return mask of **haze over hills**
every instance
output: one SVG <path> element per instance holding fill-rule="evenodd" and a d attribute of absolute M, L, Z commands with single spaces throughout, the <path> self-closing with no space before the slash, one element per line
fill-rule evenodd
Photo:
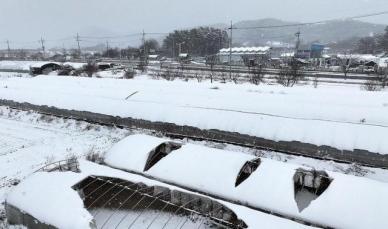
<path fill-rule="evenodd" d="M 262 45 L 271 40 L 286 42 L 295 42 L 295 33 L 300 29 L 302 42 L 307 43 L 318 41 L 322 43 L 331 43 L 345 40 L 356 37 L 363 37 L 383 33 L 386 25 L 375 24 L 354 20 L 337 20 L 320 24 L 297 27 L 288 27 L 264 29 L 234 30 L 233 38 L 234 42 L 243 45 Z M 298 22 L 289 22 L 270 18 L 265 19 L 255 20 L 248 20 L 235 23 L 233 26 L 237 28 L 254 27 L 273 26 L 300 23 Z M 227 26 L 223 24 L 223 28 L 227 28 Z"/>
<path fill-rule="evenodd" d="M 358 38 L 383 33 L 386 25 L 369 23 L 355 20 L 337 20 L 319 24 L 296 27 L 288 27 L 265 29 L 237 29 L 233 31 L 233 44 L 236 46 L 247 46 L 264 45 L 269 41 L 277 41 L 294 44 L 295 42 L 295 33 L 300 30 L 302 43 L 319 42 L 325 44 L 341 43 L 341 48 L 351 48 L 358 39 Z M 292 24 L 299 24 L 300 22 L 283 21 L 278 19 L 269 18 L 265 19 L 253 20 L 248 20 L 237 22 L 233 26 L 237 28 L 273 26 Z M 95 27 L 85 28 L 81 34 L 85 36 L 116 36 L 123 35 L 123 31 L 112 31 L 107 29 Z M 135 47 L 141 44 L 141 36 L 126 38 L 111 41 L 110 46 L 123 48 L 130 46 Z M 95 48 L 95 45 L 100 44 L 98 50 L 102 51 L 106 49 L 105 40 L 100 40 L 82 41 L 83 48 L 91 47 Z M 151 35 L 146 38 L 153 38 L 158 40 L 162 44 L 165 35 Z M 220 23 L 218 24 L 206 25 L 213 27 L 225 29 L 230 25 Z M 76 42 L 70 41 L 67 47 L 75 47 Z M 199 26 L 192 26 L 194 27 L 178 28 L 176 30 L 193 28 Z M 63 44 L 59 42 L 56 46 L 61 49 Z M 163 31 L 166 32 L 174 32 L 172 31 Z"/>

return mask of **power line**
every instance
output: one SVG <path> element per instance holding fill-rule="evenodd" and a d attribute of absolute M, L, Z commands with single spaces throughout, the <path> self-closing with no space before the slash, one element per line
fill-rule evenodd
<path fill-rule="evenodd" d="M 233 31 L 234 27 L 233 26 L 233 22 L 231 21 L 230 27 L 230 31 L 229 48 L 229 75 L 231 80 L 232 78 L 232 48 L 233 42 L 232 44 L 233 40 L 232 41 L 233 37 Z"/>
<path fill-rule="evenodd" d="M 41 43 L 41 46 L 43 54 L 44 56 L 45 51 L 45 47 L 44 43 L 45 45 L 45 41 L 42 36 L 39 42 Z"/>
<path fill-rule="evenodd" d="M 77 33 L 76 37 L 76 41 L 78 46 L 78 51 L 79 55 L 81 55 L 81 51 L 80 42 L 81 41 L 80 38 L 79 34 Z"/>
<path fill-rule="evenodd" d="M 370 17 L 384 15 L 388 14 L 388 11 L 384 11 L 382 12 L 367 14 L 359 15 L 350 17 L 333 19 L 327 20 L 323 20 L 314 22 L 302 23 L 297 23 L 280 25 L 264 26 L 241 27 L 234 27 L 233 29 L 237 30 L 241 30 L 260 29 L 266 29 L 283 28 L 290 27 L 307 26 L 312 25 L 321 24 L 329 22 L 343 19 L 348 20 L 352 20 Z"/>
<path fill-rule="evenodd" d="M 7 47 L 8 57 L 10 57 L 11 50 L 10 47 L 10 43 L 8 39 L 6 42 L 7 43 Z"/>
<path fill-rule="evenodd" d="M 123 35 L 113 36 L 81 36 L 81 38 L 92 39 L 104 39 L 102 40 L 111 39 L 127 38 L 129 37 L 141 36 L 143 34 L 141 33 L 136 33 L 132 34 Z"/>

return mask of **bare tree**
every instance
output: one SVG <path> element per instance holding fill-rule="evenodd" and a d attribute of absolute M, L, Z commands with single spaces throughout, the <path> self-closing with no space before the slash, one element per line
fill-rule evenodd
<path fill-rule="evenodd" d="M 359 40 L 357 44 L 357 51 L 362 54 L 373 54 L 376 52 L 377 48 L 377 38 L 375 37 L 364 37 Z"/>
<path fill-rule="evenodd" d="M 341 71 L 342 71 L 344 75 L 344 79 L 346 80 L 349 72 L 350 72 L 350 68 L 352 63 L 352 54 L 346 54 L 339 56 L 338 59 L 340 63 Z"/>
<path fill-rule="evenodd" d="M 236 84 L 238 84 L 238 79 L 240 78 L 240 74 L 238 73 L 232 75 L 232 79 L 231 80 Z"/>
<path fill-rule="evenodd" d="M 388 86 L 388 68 L 387 68 L 383 69 L 383 70 L 379 72 L 379 78 L 378 76 L 379 80 L 378 80 L 381 84 L 382 88 L 386 88 L 384 87 Z"/>
<path fill-rule="evenodd" d="M 210 78 L 212 84 L 213 82 L 213 75 L 214 65 L 216 64 L 217 60 L 217 56 L 215 55 L 211 55 L 207 57 L 206 58 L 206 64 L 210 66 Z"/>
<path fill-rule="evenodd" d="M 98 68 L 94 62 L 89 61 L 86 65 L 85 64 L 84 70 L 88 77 L 92 77 L 94 73 L 96 73 L 98 69 Z"/>
<path fill-rule="evenodd" d="M 382 88 L 380 84 L 380 81 L 376 80 L 367 80 L 361 87 L 361 89 L 368 91 L 377 91 L 381 89 Z"/>
<path fill-rule="evenodd" d="M 264 66 L 263 64 L 259 64 L 253 67 L 252 66 L 251 75 L 251 83 L 252 83 L 256 85 L 260 84 L 260 83 L 264 82 Z"/>
<path fill-rule="evenodd" d="M 221 72 L 220 75 L 221 83 L 226 83 L 227 75 L 225 72 Z"/>
<path fill-rule="evenodd" d="M 133 68 L 129 68 L 124 70 L 125 71 L 124 78 L 127 79 L 133 79 L 136 73 L 134 69 Z"/>
<path fill-rule="evenodd" d="M 316 75 L 313 80 L 313 84 L 314 88 L 318 88 L 318 82 L 319 84 L 318 78 Z"/>
<path fill-rule="evenodd" d="M 304 75 L 302 71 L 301 70 L 301 64 L 294 58 L 293 58 L 288 66 L 284 68 L 280 69 L 278 76 L 276 78 L 277 82 L 282 85 L 286 87 L 291 87 L 293 86 L 301 80 L 303 79 Z"/>

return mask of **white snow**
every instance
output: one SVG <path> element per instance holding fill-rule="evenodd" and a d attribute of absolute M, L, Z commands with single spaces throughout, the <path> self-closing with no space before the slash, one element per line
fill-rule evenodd
<path fill-rule="evenodd" d="M 100 71 L 94 74 L 94 76 L 102 78 L 123 78 L 125 75 L 125 71 L 123 70 L 112 69 L 114 70 L 110 70 Z"/>
<path fill-rule="evenodd" d="M 151 80 L 145 77 L 140 77 L 134 80 L 99 79 L 47 76 L 40 76 L 32 79 L 20 78 L 9 78 L 0 80 L 0 98 L 42 105 L 55 106 L 61 108 L 95 112 L 117 116 L 172 123 L 197 127 L 203 129 L 216 129 L 256 136 L 279 141 L 299 141 L 319 145 L 327 145 L 344 150 L 363 149 L 384 154 L 388 153 L 388 142 L 385 138 L 388 134 L 388 91 L 370 92 L 363 91 L 355 87 L 335 87 L 321 86 L 316 89 L 308 87 L 285 88 L 280 86 L 266 85 L 255 86 L 248 84 L 239 85 L 203 82 L 204 83 L 174 81 L 172 82 Z M 126 100 L 129 94 L 136 93 Z"/>
<path fill-rule="evenodd" d="M 3 203 L 7 192 L 9 192 L 15 182 L 22 180 L 27 176 L 47 164 L 74 156 L 83 158 L 92 153 L 102 155 L 118 141 L 128 135 L 130 131 L 92 125 L 82 122 L 78 122 L 73 120 L 55 119 L 28 112 L 21 112 L 0 107 L 0 219 L 4 209 Z"/>
<path fill-rule="evenodd" d="M 70 188 L 79 181 L 79 175 L 74 173 L 69 172 L 60 174 L 54 172 L 52 173 L 40 173 L 34 174 L 14 188 L 7 198 L 7 203 L 28 213 L 43 223 L 56 226 L 56 227 L 66 229 L 81 229 L 90 228 L 93 218 L 85 208 L 83 202 L 76 191 Z"/>
<path fill-rule="evenodd" d="M 67 62 L 63 63 L 63 66 L 69 66 L 75 69 L 81 69 L 87 64 L 85 63 L 80 63 L 70 62 Z"/>
<path fill-rule="evenodd" d="M 43 61 L 0 61 L 0 69 L 3 70 L 11 70 L 18 71 L 16 70 L 29 71 L 30 69 L 30 67 L 40 67 L 46 64 L 50 63 L 54 63 L 60 65 L 67 65 L 72 67 L 76 69 L 79 69 L 85 66 L 86 65 L 85 63 L 67 62 L 64 63 Z"/>
<path fill-rule="evenodd" d="M 128 138 L 125 138 L 116 144 L 110 149 L 109 153 L 105 158 L 105 162 L 109 164 L 112 163 L 118 163 L 117 166 L 124 168 L 131 168 L 135 171 L 141 172 L 143 171 L 150 152 L 155 148 L 161 144 L 165 142 L 165 140 L 160 138 L 152 137 L 144 135 L 132 135 Z M 137 148 L 132 148 L 135 144 Z"/>
<path fill-rule="evenodd" d="M 30 69 L 30 67 L 40 67 L 43 65 L 50 63 L 54 63 L 56 62 L 38 61 L 0 61 L 0 69 L 7 70 L 18 70 L 29 71 Z"/>
<path fill-rule="evenodd" d="M 388 57 L 386 58 L 380 58 L 380 59 L 378 63 L 379 67 L 384 68 L 388 68 Z"/>
<path fill-rule="evenodd" d="M 118 140 L 129 134 L 129 132 L 113 128 L 107 128 L 69 120 L 55 119 L 51 120 L 30 112 L 12 112 L 4 107 L 0 107 L 0 156 L 0 203 L 5 199 L 4 193 L 8 192 L 15 179 L 21 179 L 41 167 L 46 163 L 64 159 L 70 155 L 83 156 L 89 152 L 104 153 Z M 258 154 L 275 160 L 286 161 L 294 167 L 306 166 L 344 173 L 350 173 L 388 182 L 387 171 L 339 164 L 334 162 L 325 162 L 306 158 L 283 155 L 272 152 L 265 152 L 233 146 L 213 144 L 205 142 L 191 142 L 196 144 L 207 145 L 214 147 L 221 147 L 240 155 L 240 151 L 246 154 Z M 272 216 L 268 216 L 240 206 L 232 205 L 231 208 L 241 213 L 241 218 L 250 225 L 260 225 L 260 228 L 303 228 L 301 225 Z M 131 180 L 142 181 L 136 176 L 130 176 L 126 173 L 104 167 L 99 167 L 91 170 L 97 175 L 109 174 Z M 337 188 L 345 191 L 338 197 L 346 199 L 349 193 L 360 188 L 353 185 L 348 188 L 339 187 L 345 183 L 334 184 Z M 220 180 L 230 186 L 233 181 L 233 177 L 226 179 L 221 176 Z M 235 167 L 240 166 L 243 160 L 235 158 Z M 334 204 L 339 201 L 331 201 L 337 193 L 333 193 L 327 200 Z M 386 191 L 377 187 L 376 198 L 380 198 L 377 193 Z M 308 210 L 316 205 L 311 205 L 302 212 L 307 214 Z M 363 185 L 370 185 L 365 182 L 356 186 L 364 189 Z M 363 193 L 362 198 L 369 201 L 369 196 Z M 345 208 L 345 201 L 337 203 Z M 229 166 L 231 161 L 226 159 L 225 164 Z M 81 164 L 84 173 L 88 173 L 85 167 Z M 353 214 L 351 209 L 345 213 L 340 214 Z M 380 212 L 385 211 L 376 205 Z M 327 209 L 336 207 L 326 205 Z M 125 153 L 126 149 L 123 147 L 121 152 Z M 4 208 L 0 205 L 0 214 Z M 128 154 L 135 151 L 128 149 Z M 352 200 L 359 198 L 351 196 Z M 356 209 L 354 203 L 350 206 Z M 317 201 L 326 196 L 322 195 Z M 337 176 L 336 180 L 340 180 L 337 172 Z M 343 178 L 349 180 L 348 175 Z M 247 160 L 253 157 L 248 155 Z M 172 154 L 163 159 L 168 159 Z M 372 210 L 370 214 L 376 214 Z M 357 195 L 360 191 L 353 193 Z M 134 152 L 131 157 L 135 156 Z M 324 194 L 328 193 L 328 189 Z"/>
<path fill-rule="evenodd" d="M 27 71 L 30 70 L 30 65 L 35 62 L 28 61 L 0 61 L 0 69 L 7 70 L 23 70 Z"/>
<path fill-rule="evenodd" d="M 183 145 L 180 149 L 173 151 L 145 172 L 142 171 L 146 162 L 146 157 L 143 144 L 149 144 L 149 148 L 154 148 L 160 144 L 154 137 L 143 137 L 144 141 L 140 141 L 141 137 L 137 136 L 131 141 L 131 136 L 119 143 L 122 150 L 116 148 L 106 154 L 107 164 L 116 168 L 143 173 L 162 180 L 203 192 L 208 193 L 275 212 L 323 225 L 327 225 L 336 228 L 383 228 L 388 227 L 386 216 L 388 212 L 388 198 L 382 193 L 388 193 L 388 184 L 359 177 L 330 172 L 329 176 L 334 180 L 327 190 L 300 213 L 294 198 L 294 190 L 293 177 L 296 171 L 300 166 L 264 159 L 257 170 L 244 182 L 237 187 L 234 186 L 237 175 L 245 162 L 255 158 L 249 155 L 187 144 Z M 125 149 L 128 153 L 128 157 L 134 156 L 135 163 L 125 164 L 124 160 L 129 161 L 126 157 Z M 141 156 L 135 155 L 138 147 Z M 144 158 L 143 162 L 138 160 Z M 157 143 L 152 145 L 152 141 Z"/>
<path fill-rule="evenodd" d="M 251 54 L 259 53 L 263 53 L 267 52 L 272 48 L 268 46 L 264 46 L 262 47 L 233 47 L 231 51 L 235 54 L 248 54 L 253 53 Z M 219 51 L 221 55 L 222 54 L 229 54 L 230 52 L 230 48 L 224 48 Z"/>

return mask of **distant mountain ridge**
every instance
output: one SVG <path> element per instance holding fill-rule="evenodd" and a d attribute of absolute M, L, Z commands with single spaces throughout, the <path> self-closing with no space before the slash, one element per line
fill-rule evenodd
<path fill-rule="evenodd" d="M 277 28 L 255 29 L 238 29 L 234 30 L 233 38 L 234 42 L 243 45 L 262 45 L 269 41 L 278 41 L 290 43 L 295 42 L 295 33 L 299 31 L 301 32 L 301 38 L 303 43 L 319 42 L 324 44 L 341 41 L 356 37 L 363 37 L 371 35 L 383 33 L 386 25 L 376 24 L 353 20 L 335 20 L 325 23 L 305 26 L 301 26 Z M 292 22 L 269 18 L 256 20 L 248 20 L 237 22 L 233 26 L 237 28 L 273 26 L 292 24 L 297 24 L 301 22 Z M 217 24 L 217 27 L 227 28 L 229 26 Z"/>

